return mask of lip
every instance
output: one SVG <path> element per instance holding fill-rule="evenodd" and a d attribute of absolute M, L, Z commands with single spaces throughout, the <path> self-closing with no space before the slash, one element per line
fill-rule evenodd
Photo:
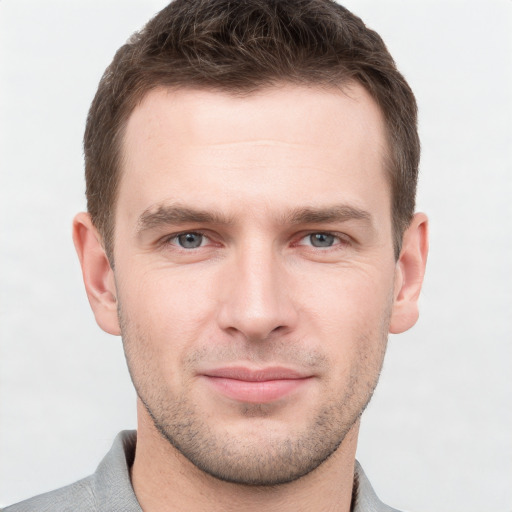
<path fill-rule="evenodd" d="M 281 367 L 270 367 L 259 369 L 252 369 L 244 367 L 228 367 L 209 370 L 201 373 L 211 387 L 216 391 L 233 400 L 249 403 L 270 403 L 286 397 L 306 385 L 312 379 L 312 375 L 302 373 L 292 369 Z"/>

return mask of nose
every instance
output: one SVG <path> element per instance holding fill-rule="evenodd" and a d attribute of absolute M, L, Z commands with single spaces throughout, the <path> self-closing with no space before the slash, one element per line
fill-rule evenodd
<path fill-rule="evenodd" d="M 270 249 L 247 249 L 236 256 L 235 260 L 230 261 L 226 269 L 223 298 L 218 314 L 218 323 L 223 330 L 242 335 L 246 339 L 252 341 L 264 341 L 279 331 L 282 335 L 293 329 L 296 323 L 298 315 L 294 305 L 292 280 L 285 267 L 276 254 Z"/>

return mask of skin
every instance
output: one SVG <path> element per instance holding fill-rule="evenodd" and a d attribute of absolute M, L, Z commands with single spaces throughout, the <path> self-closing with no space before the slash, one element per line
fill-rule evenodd
<path fill-rule="evenodd" d="M 74 236 L 89 299 L 99 325 L 109 333 L 122 336 L 128 364 L 138 396 L 138 440 L 131 480 L 144 511 L 165 510 L 349 510 L 359 418 L 374 390 L 382 364 L 389 332 L 404 332 L 418 320 L 417 304 L 427 256 L 427 219 L 417 213 L 404 236 L 401 257 L 394 259 L 390 191 L 384 170 L 386 142 L 382 113 L 363 88 L 355 84 L 342 91 L 284 85 L 242 97 L 211 91 L 157 89 L 148 94 L 129 119 L 124 139 L 122 176 L 115 213 L 114 272 L 109 265 L 99 236 L 86 213 L 75 217 Z M 300 375 L 290 391 L 272 398 L 268 393 L 230 396 L 211 372 L 225 367 L 257 372 L 276 367 Z"/>

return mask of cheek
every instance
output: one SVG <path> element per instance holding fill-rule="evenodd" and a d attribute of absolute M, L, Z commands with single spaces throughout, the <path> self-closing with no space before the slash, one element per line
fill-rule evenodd
<path fill-rule="evenodd" d="M 308 281 L 300 293 L 303 297 L 300 307 L 302 327 L 308 339 L 316 339 L 338 370 L 336 373 L 344 378 L 361 364 L 379 366 L 385 348 L 392 301 L 393 281 L 391 277 L 383 279 L 383 274 L 366 270 L 344 269 L 335 274 L 331 274 L 329 279 L 313 279 Z M 322 286 L 317 285 L 321 282 Z"/>
<path fill-rule="evenodd" d="M 138 342 L 150 346 L 152 352 L 158 361 L 167 363 L 176 362 L 177 356 L 185 350 L 190 350 L 203 332 L 203 338 L 207 326 L 212 317 L 212 301 L 208 294 L 212 284 L 202 276 L 190 272 L 185 275 L 166 269 L 151 269 L 139 274 L 133 270 L 118 287 L 125 323 L 131 333 L 137 333 Z"/>
<path fill-rule="evenodd" d="M 321 318 L 325 325 L 332 328 L 341 327 L 347 328 L 351 326 L 358 327 L 373 325 L 376 321 L 382 318 L 383 310 L 389 309 L 389 301 L 393 291 L 393 269 L 392 265 L 386 272 L 381 268 L 360 265 L 359 267 L 342 267 L 335 269 L 322 269 L 316 272 L 304 272 L 300 281 L 300 286 L 296 286 L 293 292 L 303 312 Z"/>

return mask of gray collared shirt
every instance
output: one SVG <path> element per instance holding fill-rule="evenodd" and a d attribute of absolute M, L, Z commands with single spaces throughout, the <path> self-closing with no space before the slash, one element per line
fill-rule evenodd
<path fill-rule="evenodd" d="M 122 431 L 116 438 L 111 449 L 101 462 L 94 474 L 75 483 L 57 490 L 35 497 L 3 509 L 4 512 L 143 512 L 134 493 L 130 480 L 129 469 L 133 462 L 135 453 L 136 437 L 136 431 Z M 360 465 L 356 461 L 351 512 L 399 512 L 384 504 L 378 499 Z"/>

